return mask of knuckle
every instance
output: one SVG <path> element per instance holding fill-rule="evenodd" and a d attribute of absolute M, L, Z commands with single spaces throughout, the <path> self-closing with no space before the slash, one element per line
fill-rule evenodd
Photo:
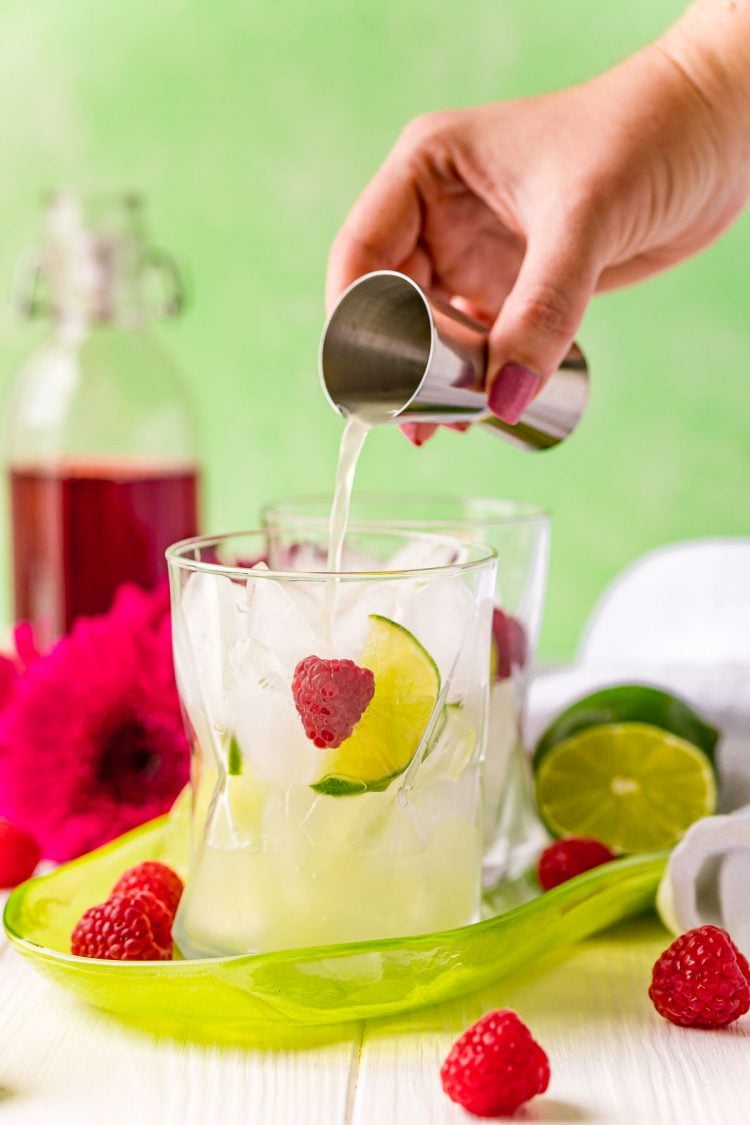
<path fill-rule="evenodd" d="M 523 328 L 555 341 L 565 341 L 572 337 L 578 326 L 578 318 L 577 313 L 569 299 L 557 289 L 551 286 L 542 286 L 529 295 L 520 311 L 519 319 Z"/>
<path fill-rule="evenodd" d="M 571 191 L 563 206 L 558 210 L 558 218 L 562 225 L 568 230 L 580 231 L 587 226 L 596 207 L 596 197 L 584 188 Z"/>
<path fill-rule="evenodd" d="M 442 140 L 447 132 L 453 115 L 450 111 L 433 111 L 418 116 L 411 120 L 403 129 L 398 140 L 398 148 L 408 153 L 417 153 L 429 149 L 437 142 Z"/>

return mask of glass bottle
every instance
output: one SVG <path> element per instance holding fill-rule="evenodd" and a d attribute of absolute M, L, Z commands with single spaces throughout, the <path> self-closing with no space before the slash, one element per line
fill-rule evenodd
<path fill-rule="evenodd" d="M 42 246 L 21 260 L 15 290 L 27 317 L 48 316 L 52 327 L 44 343 L 30 357 L 12 385 L 5 416 L 5 446 L 10 488 L 15 618 L 31 622 L 43 646 L 70 629 L 77 616 L 106 611 L 119 584 L 130 581 L 150 589 L 166 575 L 164 551 L 171 542 L 198 533 L 198 467 L 194 427 L 177 370 L 148 330 L 151 317 L 177 315 L 182 299 L 178 275 L 170 258 L 146 246 L 141 198 L 131 195 L 82 202 L 69 194 L 52 196 L 45 211 Z"/>

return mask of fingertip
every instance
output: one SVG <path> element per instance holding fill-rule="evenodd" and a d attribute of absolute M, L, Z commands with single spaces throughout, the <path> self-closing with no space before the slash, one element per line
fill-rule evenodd
<path fill-rule="evenodd" d="M 400 429 L 411 443 L 417 447 L 421 447 L 427 440 L 432 437 L 438 427 L 434 424 L 408 422 L 400 424 Z"/>

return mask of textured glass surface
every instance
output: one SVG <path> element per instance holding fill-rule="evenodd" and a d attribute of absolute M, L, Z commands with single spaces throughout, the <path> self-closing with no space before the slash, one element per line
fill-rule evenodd
<path fill-rule="evenodd" d="M 161 859 L 184 869 L 182 836 L 162 817 L 91 854 L 21 886 L 10 896 L 5 913 L 5 928 L 12 942 L 37 970 L 91 1004 L 113 1012 L 142 1027 L 169 1028 L 188 1035 L 216 1027 L 224 1038 L 240 1040 L 248 1034 L 270 1039 L 277 1032 L 404 1012 L 460 995 L 490 983 L 550 951 L 565 946 L 625 918 L 645 911 L 652 903 L 667 858 L 663 855 L 632 857 L 594 870 L 556 889 L 484 921 L 455 930 L 416 937 L 285 951 L 267 955 L 170 962 L 123 963 L 86 960 L 68 954 L 70 932 L 84 909 L 106 896 L 119 875 L 129 866 L 146 859 Z"/>

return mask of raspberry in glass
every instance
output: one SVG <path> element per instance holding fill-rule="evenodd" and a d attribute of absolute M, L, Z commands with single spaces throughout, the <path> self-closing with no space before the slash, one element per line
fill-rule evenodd
<path fill-rule="evenodd" d="M 319 749 L 337 748 L 351 735 L 373 697 L 375 687 L 373 671 L 359 666 L 349 659 L 325 659 L 311 654 L 296 665 L 292 685 L 292 692 L 296 708 L 302 720 L 306 735 Z"/>

